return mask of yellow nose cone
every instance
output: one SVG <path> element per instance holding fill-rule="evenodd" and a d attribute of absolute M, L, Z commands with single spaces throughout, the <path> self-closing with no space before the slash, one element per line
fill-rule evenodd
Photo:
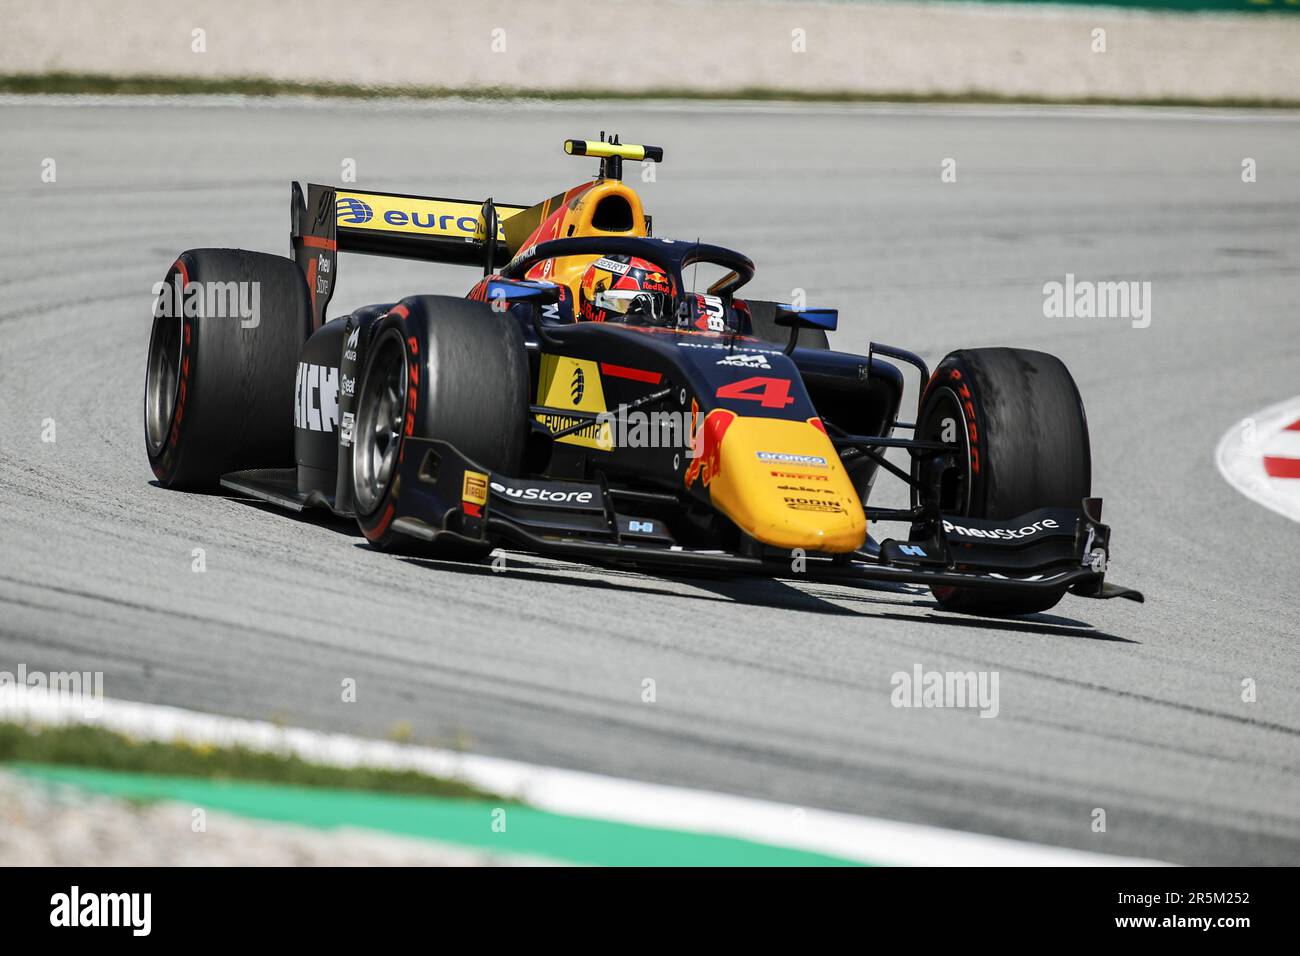
<path fill-rule="evenodd" d="M 753 538 L 775 548 L 837 553 L 854 551 L 864 544 L 867 524 L 858 495 L 834 448 L 816 419 L 805 422 L 738 416 L 726 410 L 712 411 L 697 435 L 695 457 L 685 475 L 688 487 L 701 479 L 707 487 L 714 505 Z"/>

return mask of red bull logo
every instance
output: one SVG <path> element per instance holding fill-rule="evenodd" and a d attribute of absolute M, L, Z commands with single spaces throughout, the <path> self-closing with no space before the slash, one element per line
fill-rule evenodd
<path fill-rule="evenodd" d="M 701 426 L 697 427 L 699 415 L 698 405 L 693 401 L 692 406 L 691 444 L 693 457 L 685 475 L 685 487 L 691 488 L 697 479 L 701 479 L 704 487 L 708 487 L 721 472 L 721 444 L 728 428 L 737 417 L 735 413 L 724 409 L 715 409 L 706 416 Z"/>
<path fill-rule="evenodd" d="M 663 273 L 657 271 L 653 271 L 646 274 L 642 281 L 642 288 L 646 291 L 659 292 L 667 294 L 671 293 L 671 286 L 668 279 Z"/>

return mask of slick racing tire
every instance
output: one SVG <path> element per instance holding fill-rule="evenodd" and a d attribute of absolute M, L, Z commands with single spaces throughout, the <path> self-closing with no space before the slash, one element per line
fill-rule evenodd
<path fill-rule="evenodd" d="M 963 449 L 956 473 L 949 473 L 942 484 L 940 506 L 945 513 L 988 519 L 1012 518 L 1042 507 L 1079 508 L 1083 498 L 1090 496 L 1091 466 L 1089 434 L 1081 398 L 1073 378 L 1060 359 L 1041 352 L 1008 348 L 960 350 L 946 356 L 931 377 L 924 392 L 916 436 L 929 441 L 953 440 L 954 430 Z M 1024 595 L 958 587 L 932 587 L 932 594 L 948 610 L 985 615 L 1019 615 L 1047 610 L 1058 603 L 1066 589 Z"/>
<path fill-rule="evenodd" d="M 156 299 L 146 372 L 144 415 L 146 451 L 156 478 L 163 487 L 215 491 L 222 473 L 257 467 L 286 467 L 294 465 L 293 413 L 296 363 L 311 321 L 310 297 L 302 271 L 291 259 L 236 249 L 196 249 L 182 253 L 168 272 L 161 296 Z"/>
<path fill-rule="evenodd" d="M 402 514 L 400 471 L 407 437 L 444 440 L 488 472 L 515 475 L 520 467 L 529 428 L 529 363 L 518 323 L 507 314 L 498 314 L 488 304 L 451 297 L 430 295 L 406 298 L 376 325 L 357 397 L 353 455 L 354 501 L 359 527 L 373 546 L 382 550 L 399 550 L 455 559 L 481 558 L 491 551 L 492 544 L 442 538 L 430 546 L 392 531 L 394 516 Z"/>
<path fill-rule="evenodd" d="M 775 321 L 777 303 L 759 300 L 745 299 L 751 313 L 753 336 L 783 346 L 788 343 L 791 330 L 787 327 L 778 326 Z M 826 350 L 830 348 L 827 332 L 822 329 L 814 329 L 800 328 L 797 342 L 797 347 Z"/>

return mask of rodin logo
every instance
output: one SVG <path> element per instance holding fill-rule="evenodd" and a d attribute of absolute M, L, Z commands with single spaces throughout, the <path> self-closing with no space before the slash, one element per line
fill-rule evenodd
<path fill-rule="evenodd" d="M 1014 540 L 1029 537 L 1043 530 L 1056 530 L 1060 525 L 1053 519 L 1048 518 L 1017 529 L 1009 528 L 985 529 L 971 528 L 955 525 L 947 519 L 943 520 L 944 532 L 953 533 L 963 536 L 999 540 Z"/>
<path fill-rule="evenodd" d="M 149 936 L 151 931 L 151 893 L 81 893 L 78 885 L 73 885 L 68 893 L 56 893 L 51 898 L 50 925 L 54 927 L 130 927 L 134 936 Z"/>

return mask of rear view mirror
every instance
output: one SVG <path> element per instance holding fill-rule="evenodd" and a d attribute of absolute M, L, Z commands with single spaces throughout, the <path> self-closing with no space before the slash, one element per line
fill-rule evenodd
<path fill-rule="evenodd" d="M 797 327 L 821 329 L 828 332 L 837 330 L 838 321 L 838 310 L 829 308 L 807 309 L 800 310 L 788 305 L 777 305 L 774 321 L 776 325 L 786 327 Z"/>
<path fill-rule="evenodd" d="M 816 309 L 796 309 L 792 306 L 777 304 L 774 321 L 777 326 L 787 327 L 791 329 L 790 337 L 785 349 L 786 354 L 792 353 L 797 344 L 799 328 L 820 329 L 829 332 L 837 329 L 838 321 L 838 310 L 826 308 Z"/>
<path fill-rule="evenodd" d="M 524 302 L 536 305 L 549 305 L 559 302 L 560 289 L 555 283 L 538 280 L 495 280 L 488 283 L 486 298 L 489 304 L 501 302 L 508 306 Z"/>

